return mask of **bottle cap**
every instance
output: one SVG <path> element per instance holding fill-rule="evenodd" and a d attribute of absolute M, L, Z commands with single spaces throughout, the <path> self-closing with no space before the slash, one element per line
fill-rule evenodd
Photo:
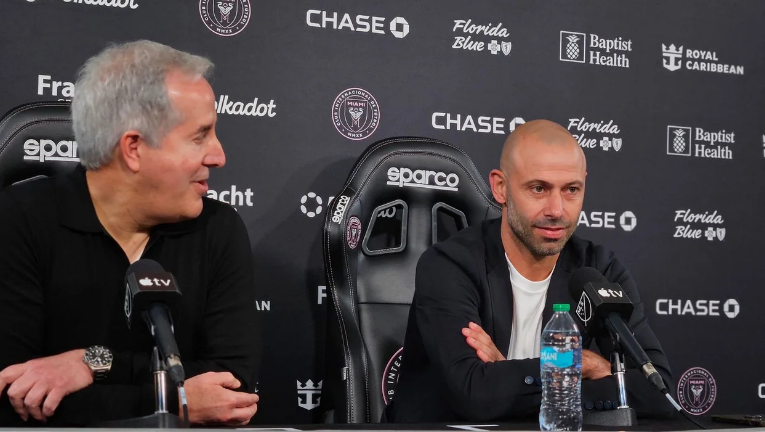
<path fill-rule="evenodd" d="M 555 312 L 559 312 L 563 311 L 567 312 L 570 311 L 570 305 L 568 304 L 554 304 L 553 307 L 553 311 Z"/>

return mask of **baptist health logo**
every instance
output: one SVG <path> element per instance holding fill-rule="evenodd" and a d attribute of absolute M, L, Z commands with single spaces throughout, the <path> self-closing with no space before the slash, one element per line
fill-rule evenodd
<path fill-rule="evenodd" d="M 297 380 L 298 406 L 307 410 L 312 410 L 320 406 L 322 385 L 323 381 L 320 381 L 315 384 L 310 379 L 304 384 Z"/>
<path fill-rule="evenodd" d="M 690 156 L 705 158 L 732 159 L 733 153 L 729 146 L 720 144 L 735 144 L 735 133 L 724 130 L 712 132 L 706 131 L 702 128 L 695 128 L 680 126 L 669 125 L 667 128 L 667 155 Z"/>
<path fill-rule="evenodd" d="M 723 64 L 719 63 L 718 57 L 716 52 L 712 51 L 689 49 L 683 50 L 683 46 L 675 46 L 673 43 L 668 46 L 662 43 L 663 67 L 672 72 L 682 69 L 683 65 L 683 52 L 687 60 L 685 64 L 686 69 L 696 71 L 714 72 L 738 75 L 744 75 L 744 66 Z"/>
<path fill-rule="evenodd" d="M 609 38 L 603 38 L 596 34 L 589 34 L 576 32 L 560 31 L 560 42 L 559 59 L 563 61 L 581 63 L 587 63 L 602 66 L 629 68 L 629 59 L 626 53 L 632 51 L 632 41 L 624 39 L 620 37 L 608 39 Z"/>

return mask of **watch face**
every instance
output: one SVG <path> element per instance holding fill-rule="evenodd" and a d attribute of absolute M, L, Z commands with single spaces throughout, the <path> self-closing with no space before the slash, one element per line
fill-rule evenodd
<path fill-rule="evenodd" d="M 89 363 L 94 366 L 107 366 L 111 364 L 113 357 L 111 351 L 101 346 L 95 346 L 90 348 L 86 351 L 85 360 Z"/>

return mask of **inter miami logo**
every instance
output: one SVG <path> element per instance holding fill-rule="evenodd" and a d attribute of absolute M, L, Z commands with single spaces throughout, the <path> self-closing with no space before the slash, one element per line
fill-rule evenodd
<path fill-rule="evenodd" d="M 671 71 L 675 71 L 682 68 L 682 52 L 683 48 L 684 47 L 680 46 L 676 48 L 674 44 L 672 44 L 668 47 L 662 43 L 663 61 L 663 67 Z"/>
<path fill-rule="evenodd" d="M 376 100 L 370 93 L 363 89 L 357 88 L 350 88 L 340 93 L 333 102 L 332 111 L 332 120 L 338 132 L 347 138 L 353 140 L 362 140 L 367 138 L 373 134 L 379 124 L 380 116 L 380 111 L 379 106 Z"/>
<path fill-rule="evenodd" d="M 395 391 L 400 375 L 400 370 L 403 359 L 403 347 L 400 347 L 390 359 L 386 367 L 383 372 L 382 383 L 381 387 L 382 391 L 383 400 L 386 406 L 394 399 Z"/>
<path fill-rule="evenodd" d="M 362 229 L 360 220 L 355 215 L 349 218 L 346 228 L 346 239 L 349 249 L 355 249 L 358 245 L 360 238 Z"/>
<path fill-rule="evenodd" d="M 678 399 L 681 406 L 689 413 L 695 415 L 701 415 L 709 411 L 715 402 L 717 389 L 715 380 L 709 372 L 702 368 L 697 367 L 687 370 L 680 378 L 677 389 Z"/>
<path fill-rule="evenodd" d="M 316 385 L 309 379 L 304 386 L 300 381 L 297 381 L 298 406 L 307 410 L 312 410 L 317 407 L 320 406 L 322 385 L 323 381 L 319 381 Z"/>
<path fill-rule="evenodd" d="M 586 52 L 586 34 L 584 33 L 561 31 L 560 34 L 560 60 L 565 61 L 583 63 L 585 62 Z"/>
<path fill-rule="evenodd" d="M 674 126 L 669 125 L 667 129 L 667 155 L 674 155 L 691 156 L 691 138 L 692 132 L 690 127 Z"/>
<path fill-rule="evenodd" d="M 251 15 L 251 8 L 249 0 L 200 0 L 200 15 L 203 21 L 209 30 L 221 36 L 232 36 L 241 32 L 248 25 Z"/>

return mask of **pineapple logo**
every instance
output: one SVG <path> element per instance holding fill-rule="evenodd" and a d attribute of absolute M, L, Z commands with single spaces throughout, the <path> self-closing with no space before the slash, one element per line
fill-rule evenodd
<path fill-rule="evenodd" d="M 691 140 L 691 127 L 672 126 L 668 126 L 667 131 L 667 155 L 674 155 L 691 156 L 691 149 L 692 145 Z"/>
<path fill-rule="evenodd" d="M 570 40 L 569 41 L 566 47 L 566 53 L 569 59 L 573 60 L 578 58 L 580 50 L 576 43 L 579 39 L 579 37 L 575 35 L 569 35 L 566 39 Z"/>
<path fill-rule="evenodd" d="M 574 62 L 583 63 L 585 62 L 586 48 L 585 44 L 587 35 L 583 33 L 560 31 L 560 60 Z"/>

